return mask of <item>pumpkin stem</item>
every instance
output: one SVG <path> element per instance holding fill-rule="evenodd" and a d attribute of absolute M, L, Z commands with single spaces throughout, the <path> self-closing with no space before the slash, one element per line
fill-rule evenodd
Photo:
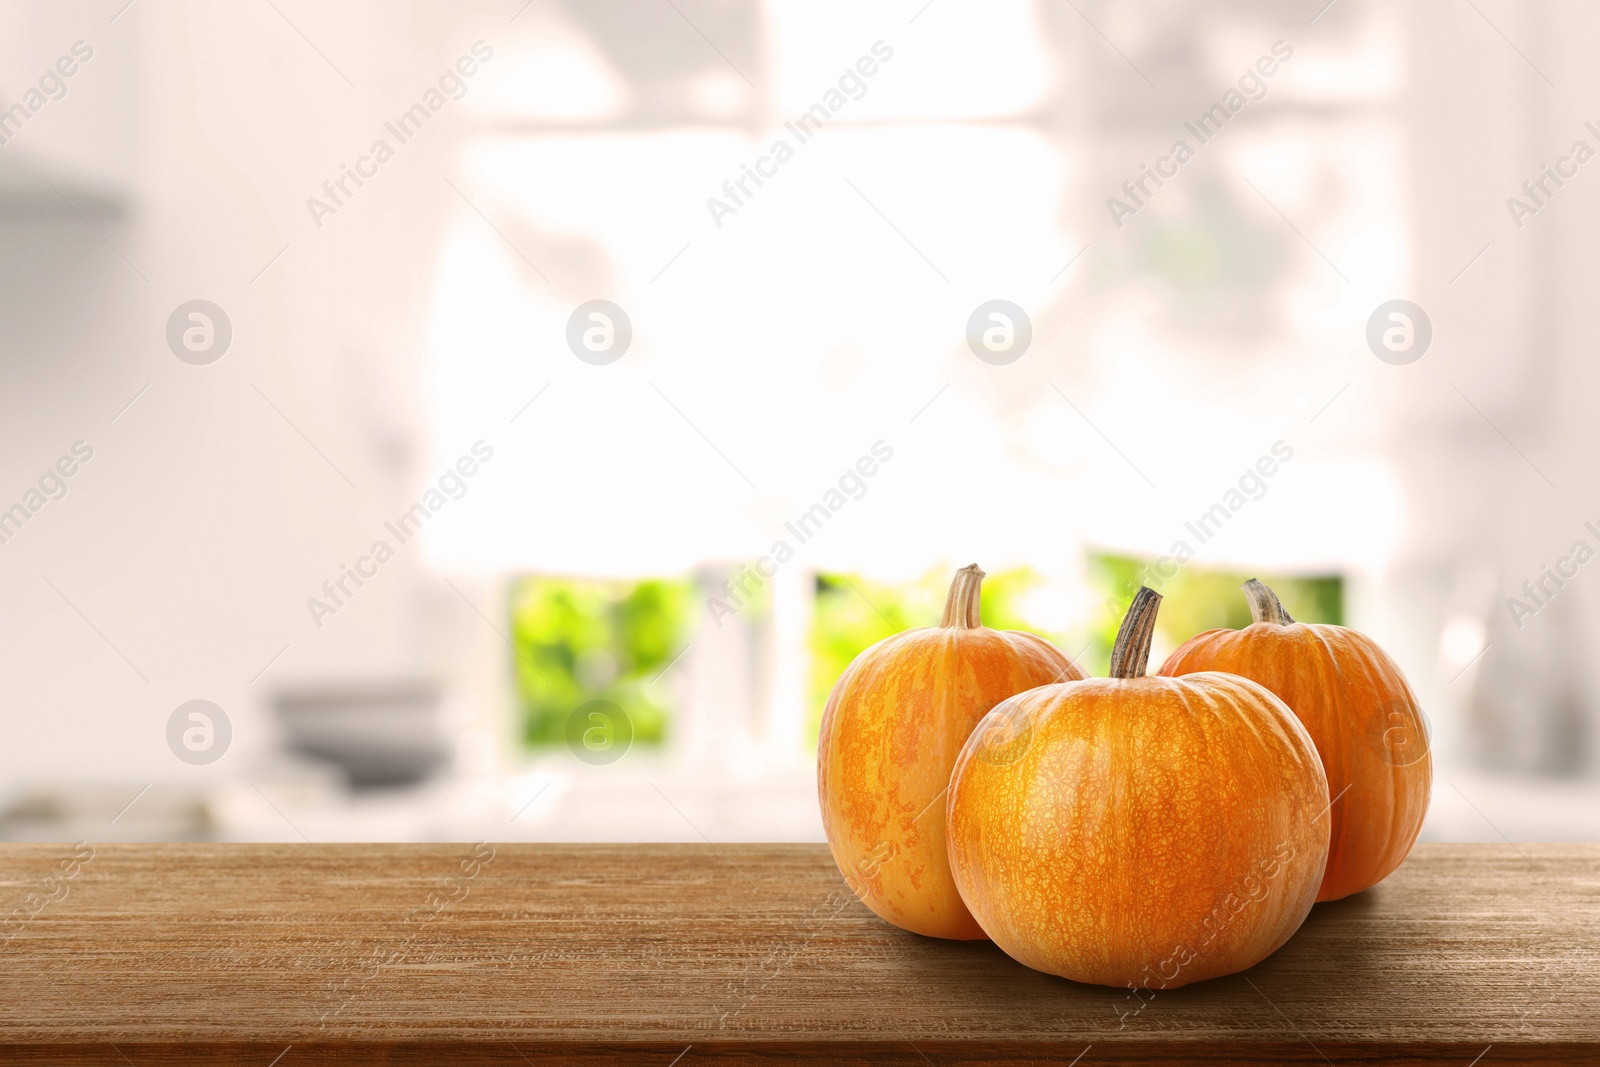
<path fill-rule="evenodd" d="M 1131 679 L 1145 676 L 1151 649 L 1152 637 L 1162 596 L 1142 584 L 1134 598 L 1122 623 L 1111 654 L 1110 677 L 1117 679 Z"/>
<path fill-rule="evenodd" d="M 1267 622 L 1276 625 L 1288 625 L 1294 622 L 1270 587 L 1253 578 L 1245 582 L 1242 587 L 1249 603 L 1253 623 Z"/>
<path fill-rule="evenodd" d="M 940 624 L 943 627 L 973 629 L 981 627 L 980 612 L 980 598 L 981 584 L 985 574 L 975 563 L 957 571 L 950 587 Z"/>

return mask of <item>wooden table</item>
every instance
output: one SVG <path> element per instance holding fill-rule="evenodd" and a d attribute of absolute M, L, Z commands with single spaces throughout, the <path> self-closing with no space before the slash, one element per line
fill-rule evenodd
<path fill-rule="evenodd" d="M 1288 946 L 1248 973 L 1140 998 L 1027 971 L 989 944 L 928 941 L 885 925 L 847 894 L 824 846 L 802 845 L 131 845 L 2 845 L 0 853 L 0 948 L 0 1063 L 217 1063 L 279 1064 L 616 1063 L 681 1066 L 791 1062 L 927 1064 L 1196 1062 L 1473 1064 L 1600 1063 L 1600 845 L 1424 845 L 1380 888 L 1318 908 Z"/>

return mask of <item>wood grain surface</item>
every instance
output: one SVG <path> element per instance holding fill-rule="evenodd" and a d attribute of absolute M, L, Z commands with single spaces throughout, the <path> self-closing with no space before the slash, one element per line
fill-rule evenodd
<path fill-rule="evenodd" d="M 1077 984 L 1023 969 L 990 944 L 933 941 L 889 927 L 852 898 L 822 845 L 0 845 L 0 1063 L 356 1064 L 535 1063 L 723 1064 L 1306 1063 L 1600 1064 L 1600 845 L 1421 845 L 1397 874 L 1364 895 L 1319 906 L 1288 945 L 1250 972 L 1169 991 L 1134 993 Z"/>

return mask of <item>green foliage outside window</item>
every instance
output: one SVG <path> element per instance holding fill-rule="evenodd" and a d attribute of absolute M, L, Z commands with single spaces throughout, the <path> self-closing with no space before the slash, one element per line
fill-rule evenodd
<path fill-rule="evenodd" d="M 517 654 L 513 660 L 524 742 L 532 746 L 564 745 L 568 716 L 587 700 L 604 699 L 624 709 L 633 724 L 633 745 L 658 746 L 664 741 L 673 711 L 669 686 L 651 683 L 692 641 L 699 595 L 691 579 L 659 579 L 636 582 L 527 577 L 512 584 L 511 635 Z M 1029 567 L 988 574 L 982 586 L 981 611 L 987 627 L 1033 631 L 1059 645 L 1094 675 L 1104 675 L 1121 617 L 1139 583 L 1149 584 L 1165 597 L 1157 625 L 1162 642 L 1169 648 L 1206 629 L 1248 626 L 1251 618 L 1239 585 L 1252 576 L 1271 584 L 1290 613 L 1299 621 L 1343 623 L 1343 580 L 1336 576 L 1295 577 L 1184 565 L 1174 577 L 1162 581 L 1149 569 L 1151 561 L 1109 553 L 1094 553 L 1087 559 L 1087 578 L 1098 609 L 1068 631 L 1059 617 L 1046 624 L 1030 611 L 1029 598 L 1047 579 Z M 912 582 L 884 583 L 853 574 L 817 574 L 813 622 L 808 637 L 810 660 L 807 741 L 814 745 L 828 693 L 850 662 L 872 644 L 907 629 L 938 624 L 954 568 L 938 566 Z M 767 609 L 765 590 L 743 609 L 760 617 Z"/>
<path fill-rule="evenodd" d="M 906 629 L 938 625 L 955 569 L 939 566 L 913 582 L 889 584 L 873 581 L 856 574 L 821 574 L 817 575 L 815 609 L 809 640 L 811 659 L 807 741 L 814 746 L 827 696 L 849 663 L 862 651 L 878 641 Z M 992 628 L 1030 630 L 1057 642 L 1062 635 L 1047 632 L 1023 616 L 1022 599 L 1045 580 L 1028 567 L 988 574 L 981 589 L 980 608 L 984 624 Z"/>
<path fill-rule="evenodd" d="M 565 744 L 567 719 L 576 708 L 589 700 L 606 699 L 624 710 L 631 720 L 634 745 L 659 746 L 665 737 L 672 711 L 667 686 L 650 684 L 691 641 L 696 600 L 694 583 L 688 580 L 600 581 L 528 577 L 517 580 L 511 590 L 511 638 L 515 646 L 514 669 L 525 743 L 534 746 Z"/>
<path fill-rule="evenodd" d="M 1080 662 L 1092 675 L 1103 676 L 1109 666 L 1110 652 L 1126 609 L 1141 583 L 1164 595 L 1156 630 L 1165 646 L 1172 649 L 1197 633 L 1216 628 L 1242 628 L 1251 624 L 1249 608 L 1240 586 L 1252 576 L 1272 586 L 1286 609 L 1297 621 L 1343 624 L 1343 578 L 1336 576 L 1301 577 L 1208 568 L 1186 563 L 1173 577 L 1164 580 L 1151 569 L 1155 561 L 1108 553 L 1094 553 L 1088 559 L 1088 579 L 1102 606 L 1095 614 L 1089 645 Z"/>
<path fill-rule="evenodd" d="M 1148 569 L 1153 562 L 1105 552 L 1090 555 L 1086 575 L 1098 609 L 1080 625 L 1061 630 L 1062 619 L 1045 626 L 1029 612 L 1028 596 L 1047 581 L 1029 567 L 988 574 L 982 587 L 981 610 L 986 627 L 1032 631 L 1055 643 L 1095 676 L 1104 676 L 1121 618 L 1141 582 L 1164 594 L 1157 630 L 1164 644 L 1172 648 L 1197 633 L 1218 627 L 1241 628 L 1251 623 L 1248 606 L 1239 586 L 1253 576 L 1270 584 L 1297 621 L 1343 623 L 1343 579 L 1337 576 L 1292 577 L 1262 572 L 1248 573 L 1186 565 L 1172 578 L 1162 581 Z M 942 566 L 909 583 L 881 583 L 853 574 L 818 574 L 815 611 L 809 639 L 810 655 L 808 741 L 814 745 L 829 691 L 852 660 L 875 642 L 909 628 L 938 624 L 953 570 Z"/>

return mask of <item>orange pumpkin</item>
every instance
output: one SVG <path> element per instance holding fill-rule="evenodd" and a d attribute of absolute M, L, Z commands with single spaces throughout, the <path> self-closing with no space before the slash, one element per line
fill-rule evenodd
<path fill-rule="evenodd" d="M 1048 641 L 1029 633 L 988 629 L 980 624 L 979 603 L 983 572 L 974 564 L 956 573 L 939 626 L 905 631 L 875 644 L 852 661 L 833 689 L 823 714 L 818 749 L 818 789 L 826 835 L 835 860 L 853 892 L 883 919 L 919 934 L 956 939 L 980 939 L 985 936 L 964 906 L 948 871 L 942 805 L 955 758 L 975 725 L 995 704 L 1021 691 L 1064 678 L 1083 678 L 1083 671 Z"/>
<path fill-rule="evenodd" d="M 1020 695 L 993 710 L 970 737 L 953 770 L 948 805 L 950 867 L 964 901 L 984 930 L 1003 950 L 1026 966 L 1082 982 L 1138 989 L 1171 988 L 1249 968 L 1278 948 L 1297 930 L 1314 903 L 1328 845 L 1327 786 L 1310 737 L 1281 701 L 1254 682 L 1217 672 L 1163 679 L 1144 675 L 1160 596 L 1141 587 L 1112 649 L 1111 677 L 1048 685 Z"/>
<path fill-rule="evenodd" d="M 1334 625 L 1295 623 L 1268 586 L 1252 578 L 1244 587 L 1254 622 L 1243 630 L 1215 629 L 1192 638 L 1171 655 L 1158 673 L 1175 677 L 1197 671 L 1225 671 L 1255 680 L 1281 698 L 1305 725 L 1317 747 L 1333 799 L 1330 856 L 1317 900 L 1336 900 L 1375 885 L 1399 866 L 1416 840 L 1430 800 L 1432 768 L 1425 726 L 1414 696 L 1397 664 L 1375 642 L 1354 630 Z"/>

